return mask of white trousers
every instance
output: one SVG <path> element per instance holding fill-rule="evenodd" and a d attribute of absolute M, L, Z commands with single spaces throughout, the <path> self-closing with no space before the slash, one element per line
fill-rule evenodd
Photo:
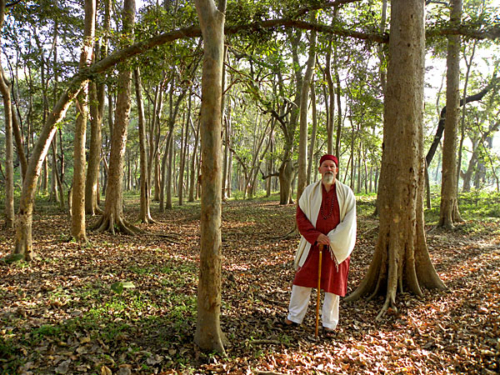
<path fill-rule="evenodd" d="M 306 314 L 312 288 L 293 285 L 289 307 L 288 321 L 289 320 L 296 323 L 301 324 Z M 322 323 L 323 327 L 334 330 L 337 326 L 339 319 L 339 296 L 335 294 L 325 292 L 325 296 L 322 308 Z"/>

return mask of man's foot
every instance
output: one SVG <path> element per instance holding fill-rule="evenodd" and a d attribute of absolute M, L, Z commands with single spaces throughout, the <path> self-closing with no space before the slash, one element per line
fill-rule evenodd
<path fill-rule="evenodd" d="M 323 333 L 326 338 L 334 338 L 336 333 L 337 332 L 333 329 L 327 328 L 328 327 L 323 327 Z"/>
<path fill-rule="evenodd" d="M 292 321 L 287 318 L 285 318 L 284 324 L 286 325 L 284 326 L 292 327 L 296 327 L 300 326 L 300 324 Z"/>

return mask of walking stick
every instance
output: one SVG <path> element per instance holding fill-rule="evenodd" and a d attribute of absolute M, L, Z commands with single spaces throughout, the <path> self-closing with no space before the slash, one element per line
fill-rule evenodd
<path fill-rule="evenodd" d="M 318 283 L 317 294 L 316 315 L 316 319 L 315 336 L 316 340 L 318 338 L 319 324 L 319 308 L 320 304 L 321 288 L 321 278 L 322 258 L 322 254 L 324 245 L 323 244 L 319 244 L 319 252 L 318 273 Z"/>

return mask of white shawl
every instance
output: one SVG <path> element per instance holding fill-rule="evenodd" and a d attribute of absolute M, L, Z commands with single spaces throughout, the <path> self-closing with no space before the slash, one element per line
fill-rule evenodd
<path fill-rule="evenodd" d="M 330 254 L 337 265 L 343 262 L 351 253 L 354 247 L 356 238 L 356 201 L 353 191 L 346 185 L 336 180 L 336 191 L 340 212 L 340 222 L 337 227 L 327 234 L 330 240 Z M 299 200 L 299 207 L 315 228 L 322 201 L 321 180 L 306 187 Z M 302 236 L 296 253 L 294 265 L 296 269 L 303 266 L 309 254 L 311 244 Z"/>

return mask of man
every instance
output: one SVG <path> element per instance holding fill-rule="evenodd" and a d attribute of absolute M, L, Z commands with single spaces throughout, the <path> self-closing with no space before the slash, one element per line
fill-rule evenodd
<path fill-rule="evenodd" d="M 305 316 L 312 289 L 318 285 L 319 244 L 324 245 L 321 275 L 321 287 L 325 292 L 325 297 L 322 309 L 322 325 L 326 336 L 332 337 L 339 321 L 339 296 L 345 296 L 347 289 L 347 279 L 351 254 L 356 240 L 356 202 L 354 194 L 350 188 L 336 179 L 338 171 L 338 161 L 335 156 L 326 154 L 320 160 L 319 172 L 323 176 L 321 180 L 306 187 L 299 200 L 296 216 L 297 223 L 301 238 L 295 257 L 296 274 L 293 283 L 288 315 L 285 321 L 286 326 L 300 325 Z"/>

